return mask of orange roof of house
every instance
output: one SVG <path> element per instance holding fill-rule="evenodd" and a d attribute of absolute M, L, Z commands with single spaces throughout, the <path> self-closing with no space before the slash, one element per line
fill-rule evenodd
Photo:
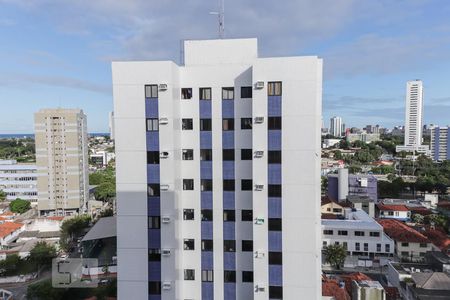
<path fill-rule="evenodd" d="M 432 212 L 432 211 L 425 207 L 410 207 L 410 211 L 415 214 L 419 214 L 425 216 L 433 213 Z"/>
<path fill-rule="evenodd" d="M 349 295 L 345 289 L 341 288 L 336 280 L 326 278 L 326 276 L 323 276 L 322 283 L 322 296 L 334 297 L 337 300 L 349 300 L 351 299 Z"/>
<path fill-rule="evenodd" d="M 432 229 L 428 226 L 424 232 L 423 230 L 423 234 L 437 247 L 442 251 L 446 252 L 446 251 L 450 250 L 450 239 L 446 233 L 439 229 Z"/>
<path fill-rule="evenodd" d="M 19 229 L 23 226 L 25 226 L 21 223 L 10 222 L 7 222 L 0 224 L 0 238 L 3 238 L 8 235 Z"/>
<path fill-rule="evenodd" d="M 385 233 L 390 237 L 396 241 L 404 242 L 421 243 L 428 243 L 430 242 L 426 236 L 414 229 L 397 220 L 391 219 L 378 219 L 377 222 L 382 225 Z"/>
<path fill-rule="evenodd" d="M 377 204 L 378 208 L 383 211 L 409 211 L 408 207 L 406 205 L 388 204 L 381 203 Z"/>
<path fill-rule="evenodd" d="M 1 214 L 0 215 L 1 216 L 14 216 L 15 214 L 14 213 L 10 211 L 7 211 Z"/>
<path fill-rule="evenodd" d="M 357 281 L 361 281 L 365 280 L 369 281 L 373 281 L 373 279 L 362 273 L 358 272 L 355 273 L 347 274 L 339 276 L 344 280 L 345 284 L 345 287 L 347 291 L 347 293 L 351 294 L 352 292 L 352 282 L 353 280 Z"/>

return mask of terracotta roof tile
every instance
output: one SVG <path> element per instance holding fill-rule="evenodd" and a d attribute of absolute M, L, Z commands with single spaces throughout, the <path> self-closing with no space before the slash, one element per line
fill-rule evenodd
<path fill-rule="evenodd" d="M 428 243 L 430 242 L 426 236 L 414 229 L 410 227 L 399 221 L 391 219 L 378 219 L 377 222 L 382 225 L 385 232 L 388 236 L 397 241 L 403 242 L 420 243 Z"/>
<path fill-rule="evenodd" d="M 330 279 L 329 279 L 325 277 L 322 281 L 322 296 L 334 297 L 337 300 L 349 300 L 351 299 L 348 293 L 345 289 L 340 287 L 338 282 L 336 280 Z"/>
<path fill-rule="evenodd" d="M 14 222 L 5 222 L 1 224 L 0 225 L 0 238 L 3 238 L 10 234 L 19 229 L 23 226 L 23 224 Z"/>
<path fill-rule="evenodd" d="M 381 203 L 377 204 L 377 206 L 380 210 L 385 211 L 409 211 L 408 207 L 406 205 L 402 205 L 388 204 Z"/>

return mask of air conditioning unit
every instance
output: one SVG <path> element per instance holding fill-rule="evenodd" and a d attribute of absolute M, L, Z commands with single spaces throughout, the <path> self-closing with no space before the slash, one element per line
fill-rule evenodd
<path fill-rule="evenodd" d="M 262 191 L 264 189 L 264 185 L 260 184 L 255 184 L 255 190 L 258 191 Z"/>
<path fill-rule="evenodd" d="M 164 152 L 160 152 L 160 158 L 168 158 L 169 156 L 169 152 L 163 151 Z"/>
<path fill-rule="evenodd" d="M 171 218 L 168 216 L 162 216 L 161 218 L 161 222 L 165 224 L 171 223 L 170 222 Z"/>
<path fill-rule="evenodd" d="M 259 284 L 255 286 L 255 291 L 258 292 L 265 292 L 265 290 L 266 290 L 264 285 L 260 284 Z"/>
<path fill-rule="evenodd" d="M 159 84 L 159 91 L 166 91 L 168 87 L 167 84 Z"/>
<path fill-rule="evenodd" d="M 264 218 L 256 218 L 255 220 L 255 224 L 259 225 L 263 225 L 264 223 Z"/>
<path fill-rule="evenodd" d="M 160 186 L 160 190 L 166 191 L 169 190 L 169 185 L 167 184 L 163 184 L 161 185 Z"/>
<path fill-rule="evenodd" d="M 260 251 L 256 251 L 255 254 L 255 258 L 264 258 L 265 256 L 265 254 L 263 250 L 258 250 Z"/>
<path fill-rule="evenodd" d="M 170 290 L 172 285 L 172 283 L 167 281 L 166 281 L 162 283 L 162 289 L 165 290 Z"/>
<path fill-rule="evenodd" d="M 264 82 L 262 81 L 257 81 L 255 84 L 255 88 L 258 89 L 263 89 L 264 87 Z"/>
<path fill-rule="evenodd" d="M 264 153 L 264 151 L 255 151 L 254 153 L 254 157 L 256 158 L 260 158 L 263 157 Z"/>
<path fill-rule="evenodd" d="M 171 252 L 171 250 L 169 249 L 162 249 L 161 251 L 161 255 L 166 256 L 170 256 Z"/>
<path fill-rule="evenodd" d="M 254 122 L 259 124 L 264 122 L 264 117 L 255 117 L 254 120 Z"/>
<path fill-rule="evenodd" d="M 163 125 L 168 124 L 169 120 L 167 119 L 169 118 L 163 117 L 159 119 L 159 124 Z"/>

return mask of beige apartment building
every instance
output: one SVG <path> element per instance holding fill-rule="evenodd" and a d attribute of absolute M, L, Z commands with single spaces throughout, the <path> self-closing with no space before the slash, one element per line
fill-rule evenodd
<path fill-rule="evenodd" d="M 38 176 L 37 184 L 38 190 L 38 208 L 40 215 L 68 215 L 85 211 L 88 198 L 88 157 L 87 124 L 86 116 L 81 109 L 43 109 L 35 113 L 35 126 L 36 160 Z"/>

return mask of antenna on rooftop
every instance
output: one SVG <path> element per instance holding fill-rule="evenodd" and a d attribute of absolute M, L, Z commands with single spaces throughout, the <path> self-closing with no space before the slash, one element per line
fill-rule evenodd
<path fill-rule="evenodd" d="M 225 15 L 224 8 L 224 0 L 219 0 L 219 11 L 214 12 L 210 12 L 211 15 L 217 15 L 218 17 L 218 28 L 219 38 L 222 39 L 224 38 L 225 29 L 224 26 L 224 13 Z"/>

